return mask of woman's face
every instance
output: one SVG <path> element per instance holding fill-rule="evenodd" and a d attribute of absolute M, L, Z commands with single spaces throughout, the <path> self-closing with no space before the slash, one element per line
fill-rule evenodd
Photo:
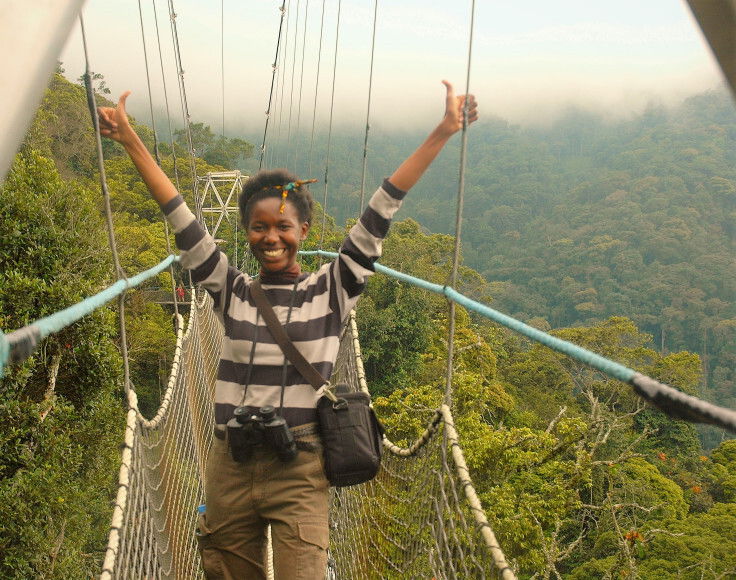
<path fill-rule="evenodd" d="M 247 228 L 249 244 L 252 252 L 265 271 L 275 273 L 290 269 L 296 262 L 299 243 L 305 239 L 309 230 L 309 224 L 301 221 L 295 206 L 287 200 L 284 209 L 283 213 L 279 213 L 282 199 L 274 197 L 268 197 L 253 203 L 248 218 Z"/>

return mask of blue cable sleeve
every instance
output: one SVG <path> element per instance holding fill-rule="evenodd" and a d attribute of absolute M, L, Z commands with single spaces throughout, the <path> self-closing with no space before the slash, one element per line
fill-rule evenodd
<path fill-rule="evenodd" d="M 559 352 L 563 353 L 624 382 L 630 382 L 636 371 L 579 346 L 546 333 L 521 322 L 520 321 L 474 301 L 466 297 L 450 287 L 446 287 L 444 293 L 448 298 L 465 307 L 528 337 Z"/>
<path fill-rule="evenodd" d="M 4 333 L 0 329 L 0 378 L 2 378 L 4 374 L 4 368 L 8 361 L 9 355 L 9 345 L 6 337 Z"/>
<path fill-rule="evenodd" d="M 160 273 L 175 261 L 179 260 L 178 256 L 170 255 L 157 265 L 131 278 L 119 280 L 111 286 L 97 294 L 65 309 L 44 318 L 40 319 L 33 323 L 39 330 L 41 339 L 62 329 L 102 306 L 128 289 L 137 286 L 146 280 Z"/>
<path fill-rule="evenodd" d="M 432 292 L 443 295 L 468 309 L 507 327 L 559 352 L 567 355 L 624 382 L 630 382 L 637 372 L 629 368 L 567 341 L 557 338 L 467 297 L 450 287 L 429 282 L 392 269 L 375 262 L 374 267 L 376 271 Z M 338 258 L 337 252 L 315 251 L 300 251 L 301 255 L 320 255 L 324 257 Z"/>
<path fill-rule="evenodd" d="M 131 278 L 119 280 L 101 292 L 67 308 L 36 321 L 27 326 L 8 334 L 3 334 L 0 330 L 0 377 L 2 377 L 4 368 L 10 358 L 10 351 L 17 339 L 26 340 L 28 336 L 34 336 L 34 343 L 54 333 L 59 331 L 94 311 L 122 293 L 126 290 L 137 286 L 146 280 L 162 272 L 174 262 L 179 261 L 179 256 L 170 255 L 161 262 L 155 266 Z M 27 352 L 24 356 L 13 360 L 21 360 L 31 354 Z"/>

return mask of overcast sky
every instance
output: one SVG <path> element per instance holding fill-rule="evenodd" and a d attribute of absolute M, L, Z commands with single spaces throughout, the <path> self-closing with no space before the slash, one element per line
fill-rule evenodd
<path fill-rule="evenodd" d="M 526 2 L 477 0 L 469 86 L 479 99 L 483 114 L 500 116 L 517 123 L 542 122 L 569 104 L 622 114 L 639 111 L 649 102 L 675 103 L 688 95 L 722 85 L 721 75 L 684 0 L 533 0 Z M 223 96 L 227 135 L 263 131 L 279 25 L 281 0 L 174 0 L 187 97 L 192 120 L 208 122 L 217 134 L 222 130 Z M 371 124 L 387 129 L 423 123 L 441 113 L 444 77 L 465 89 L 471 1 L 443 0 L 378 0 Z M 318 125 L 328 120 L 335 53 L 338 0 L 324 0 L 324 28 L 320 38 L 323 0 L 288 0 L 281 45 L 286 61 L 280 63 L 274 115 L 291 116 L 293 128 L 310 126 L 316 90 Z M 92 70 L 103 73 L 114 97 L 127 88 L 134 91 L 128 108 L 144 122 L 150 119 L 138 6 L 134 0 L 87 0 L 84 11 Z M 374 0 L 342 0 L 337 54 L 334 124 L 364 126 L 367 103 Z M 182 118 L 167 1 L 141 0 L 155 109 L 165 106 L 153 7 L 156 3 L 167 91 L 172 111 Z M 77 26 L 61 56 L 68 78 L 77 78 L 84 68 L 81 41 Z M 320 40 L 322 44 L 319 83 L 315 83 Z M 224 64 L 221 58 L 224 4 Z"/>

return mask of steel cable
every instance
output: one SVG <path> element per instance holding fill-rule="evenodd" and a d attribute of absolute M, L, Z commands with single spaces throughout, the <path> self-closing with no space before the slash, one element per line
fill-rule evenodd
<path fill-rule="evenodd" d="M 362 170 L 361 173 L 360 199 L 359 204 L 358 217 L 362 214 L 364 207 L 365 184 L 366 178 L 368 142 L 370 127 L 370 117 L 372 92 L 373 74 L 375 47 L 376 30 L 377 22 L 378 0 L 374 0 L 374 9 L 372 35 L 369 79 L 367 108 L 366 115 Z"/>
<path fill-rule="evenodd" d="M 324 179 L 324 191 L 322 209 L 322 220 L 319 245 L 319 249 L 323 249 L 324 235 L 326 224 L 328 189 L 330 150 L 332 134 L 334 109 L 334 100 L 336 81 L 336 74 L 338 58 L 339 38 L 341 7 L 341 0 L 338 0 L 335 43 L 330 108 L 327 143 L 325 160 Z M 319 267 L 323 263 L 320 255 L 319 262 Z"/>
<path fill-rule="evenodd" d="M 279 57 L 279 52 L 281 41 L 281 36 L 285 12 L 285 8 L 286 0 L 283 0 L 280 9 L 281 14 L 276 46 L 276 52 L 274 57 L 274 61 L 272 65 L 272 77 L 268 103 L 266 113 L 265 111 L 266 118 L 262 143 L 260 151 L 259 170 L 263 168 L 264 155 L 266 150 L 266 142 L 271 111 L 274 93 L 274 86 L 276 81 L 278 68 L 277 65 Z"/>
<path fill-rule="evenodd" d="M 468 114 L 469 99 L 466 98 L 464 104 L 459 176 L 456 213 L 454 248 L 451 274 L 449 280 L 449 287 L 456 287 L 460 253 L 463 212 L 467 142 Z M 452 402 L 452 387 L 454 356 L 455 321 L 456 315 L 454 301 L 449 301 L 448 347 L 445 392 L 445 403 L 451 408 Z M 469 96 L 470 86 L 475 9 L 475 0 L 471 0 L 470 23 L 465 94 Z"/>

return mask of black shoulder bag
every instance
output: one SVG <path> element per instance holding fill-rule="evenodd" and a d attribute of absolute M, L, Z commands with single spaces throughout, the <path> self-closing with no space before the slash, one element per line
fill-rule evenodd
<path fill-rule="evenodd" d="M 258 280 L 254 280 L 250 287 L 254 300 L 270 331 L 286 357 L 315 390 L 325 389 L 318 403 L 319 428 L 324 450 L 325 473 L 330 485 L 337 487 L 356 485 L 373 479 L 380 468 L 383 429 L 370 406 L 370 396 L 363 392 L 349 392 L 347 385 L 337 385 L 333 388 L 296 348 L 279 321 Z"/>

